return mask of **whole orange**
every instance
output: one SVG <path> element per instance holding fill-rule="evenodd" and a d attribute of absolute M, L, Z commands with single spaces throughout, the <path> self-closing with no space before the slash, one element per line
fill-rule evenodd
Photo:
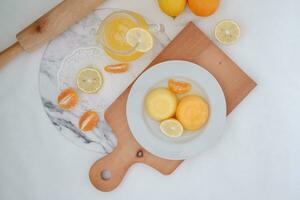
<path fill-rule="evenodd" d="M 220 1 L 221 0 L 188 0 L 188 4 L 190 8 L 193 13 L 199 16 L 209 16 L 213 14 L 217 9 L 219 7 Z"/>

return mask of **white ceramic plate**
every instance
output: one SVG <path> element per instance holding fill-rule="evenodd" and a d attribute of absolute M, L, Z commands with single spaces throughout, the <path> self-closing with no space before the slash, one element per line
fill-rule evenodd
<path fill-rule="evenodd" d="M 200 153 L 216 142 L 221 135 L 226 118 L 226 104 L 224 95 L 222 90 L 216 79 L 207 71 L 203 68 L 193 63 L 185 61 L 174 61 L 176 60 L 160 63 L 143 73 L 135 82 L 130 92 L 127 103 L 127 110 L 126 108 L 128 122 L 131 132 L 138 142 L 147 150 L 157 156 L 168 159 L 179 160 L 190 158 Z M 209 105 L 210 109 L 210 114 L 208 122 L 204 127 L 197 131 L 189 132 L 178 138 L 170 138 L 161 133 L 159 127 L 159 123 L 151 119 L 146 112 L 144 106 L 144 98 L 151 89 L 158 87 L 167 87 L 167 83 L 168 79 L 172 79 L 186 81 L 192 84 L 192 89 L 191 94 L 198 94 L 205 98 Z"/>

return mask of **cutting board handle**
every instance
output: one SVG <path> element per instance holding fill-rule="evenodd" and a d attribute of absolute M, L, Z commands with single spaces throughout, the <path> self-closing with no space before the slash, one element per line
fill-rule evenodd
<path fill-rule="evenodd" d="M 107 192 L 112 190 L 118 186 L 121 182 L 129 167 L 135 162 L 134 160 L 134 156 L 128 156 L 128 151 L 124 150 L 120 150 L 120 148 L 116 148 L 113 152 L 100 159 L 94 163 L 90 170 L 89 175 L 90 180 L 93 185 L 98 189 L 102 191 Z"/>
<path fill-rule="evenodd" d="M 24 50 L 20 44 L 18 43 L 20 42 L 17 42 L 15 43 L 6 49 L 4 51 L 0 52 L 0 68 L 1 68 L 7 63 L 19 54 L 23 52 Z"/>

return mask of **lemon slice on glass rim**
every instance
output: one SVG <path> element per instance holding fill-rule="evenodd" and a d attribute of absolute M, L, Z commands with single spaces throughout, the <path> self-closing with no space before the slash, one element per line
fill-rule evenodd
<path fill-rule="evenodd" d="M 160 129 L 166 136 L 176 138 L 176 137 L 180 137 L 183 133 L 184 130 L 182 124 L 177 120 L 172 118 L 170 119 L 165 120 L 160 123 Z"/>
<path fill-rule="evenodd" d="M 238 24 L 235 21 L 231 20 L 223 20 L 219 22 L 218 22 L 215 28 L 215 32 L 214 32 L 216 39 L 220 42 L 224 44 L 232 44 L 236 42 L 239 39 L 240 35 L 240 28 Z"/>
<path fill-rule="evenodd" d="M 77 86 L 82 92 L 87 93 L 95 93 L 99 91 L 103 84 L 103 79 L 100 71 L 97 69 L 93 67 L 86 67 L 82 69 L 81 69 L 77 75 Z"/>
<path fill-rule="evenodd" d="M 150 32 L 142 28 L 137 27 L 129 30 L 126 34 L 126 41 L 130 46 L 134 47 L 136 51 L 143 52 L 147 52 L 153 48 L 153 38 Z"/>

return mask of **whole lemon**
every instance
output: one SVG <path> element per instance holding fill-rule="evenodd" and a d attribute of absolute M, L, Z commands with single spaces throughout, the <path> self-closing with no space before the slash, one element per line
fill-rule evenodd
<path fill-rule="evenodd" d="M 159 5 L 162 11 L 169 16 L 174 17 L 176 17 L 184 10 L 187 3 L 187 0 L 158 0 Z"/>

